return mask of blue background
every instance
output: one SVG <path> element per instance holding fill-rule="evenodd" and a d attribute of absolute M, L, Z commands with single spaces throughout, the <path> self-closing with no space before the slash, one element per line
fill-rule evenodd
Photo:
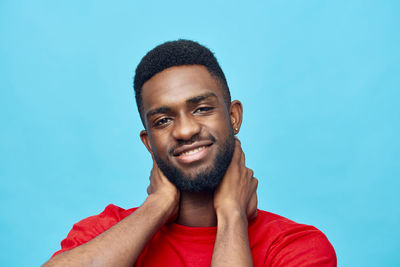
<path fill-rule="evenodd" d="M 400 259 L 399 224 L 400 128 L 399 90 L 400 78 L 400 1 L 358 0 L 314 1 L 139 1 L 12 1 L 0 0 L 0 203 L 0 262 L 2 266 L 36 266 L 42 264 L 56 251 L 74 223 L 88 216 L 101 212 L 106 205 L 112 203 L 127 208 L 141 204 L 145 198 L 151 159 L 138 137 L 142 127 L 137 111 L 132 86 L 134 70 L 143 55 L 150 49 L 164 41 L 185 38 L 199 41 L 213 50 L 226 74 L 233 98 L 241 100 L 244 106 L 244 122 L 240 134 L 248 165 L 259 179 L 259 207 L 303 223 L 315 225 L 325 233 L 336 249 L 339 266 L 398 266 Z"/>

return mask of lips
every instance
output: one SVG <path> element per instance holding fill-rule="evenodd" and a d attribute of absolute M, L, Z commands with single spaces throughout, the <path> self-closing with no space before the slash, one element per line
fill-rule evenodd
<path fill-rule="evenodd" d="M 194 150 L 198 149 L 202 147 L 207 147 L 211 145 L 212 145 L 213 142 L 210 140 L 205 140 L 201 141 L 198 141 L 188 145 L 182 145 L 177 148 L 173 150 L 173 156 L 179 156 L 184 153 L 190 153 Z"/>
<path fill-rule="evenodd" d="M 173 151 L 173 155 L 179 162 L 184 163 L 190 163 L 203 159 L 207 154 L 209 150 L 209 147 L 213 144 L 212 141 L 199 141 L 189 145 L 183 145 L 177 148 Z"/>

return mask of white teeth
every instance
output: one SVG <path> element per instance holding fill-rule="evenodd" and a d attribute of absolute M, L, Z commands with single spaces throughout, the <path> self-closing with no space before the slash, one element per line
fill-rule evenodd
<path fill-rule="evenodd" d="M 206 147 L 204 146 L 200 147 L 199 147 L 195 149 L 187 151 L 182 153 L 181 155 L 188 155 L 196 153 L 204 149 Z"/>

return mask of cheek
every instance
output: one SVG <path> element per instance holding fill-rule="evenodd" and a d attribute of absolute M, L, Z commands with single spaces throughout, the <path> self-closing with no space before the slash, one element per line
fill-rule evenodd
<path fill-rule="evenodd" d="M 211 123 L 209 125 L 209 130 L 210 128 L 212 132 L 211 132 L 214 136 L 214 134 L 220 136 L 218 137 L 223 137 L 227 136 L 232 129 L 231 124 L 225 118 L 222 120 L 215 120 Z"/>
<path fill-rule="evenodd" d="M 172 143 L 168 136 L 170 136 L 168 132 L 163 132 L 165 133 L 160 134 L 162 133 L 153 134 L 151 135 L 150 142 L 152 149 L 153 154 L 157 155 L 157 157 L 161 158 L 161 159 L 169 161 L 169 150 L 171 149 L 171 145 Z"/>
<path fill-rule="evenodd" d="M 217 121 L 217 125 L 221 128 L 225 129 L 224 130 L 228 129 L 232 127 L 230 119 L 230 117 L 224 112 L 225 113 L 221 114 L 220 115 L 216 121 Z"/>
<path fill-rule="evenodd" d="M 149 136 L 150 140 L 150 143 L 153 153 L 158 154 L 156 155 L 160 156 L 164 153 L 162 153 L 163 149 L 163 140 L 162 136 L 152 134 L 152 135 Z"/>

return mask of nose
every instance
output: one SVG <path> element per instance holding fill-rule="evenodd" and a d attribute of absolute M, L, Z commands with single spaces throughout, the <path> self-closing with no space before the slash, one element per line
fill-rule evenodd
<path fill-rule="evenodd" d="M 175 119 L 174 127 L 172 133 L 173 137 L 177 140 L 181 140 L 185 141 L 189 140 L 200 132 L 201 128 L 200 124 L 191 116 L 189 115 L 182 115 Z"/>

